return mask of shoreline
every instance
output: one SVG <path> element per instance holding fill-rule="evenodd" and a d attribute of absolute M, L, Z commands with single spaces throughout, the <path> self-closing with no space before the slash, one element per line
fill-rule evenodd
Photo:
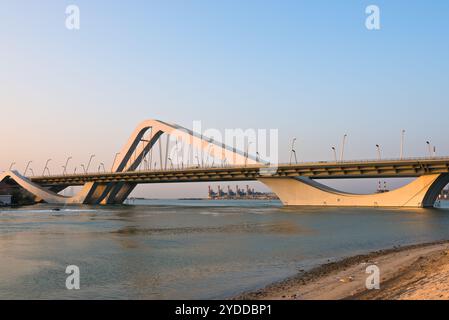
<path fill-rule="evenodd" d="M 449 240 L 438 241 L 404 246 L 395 246 L 391 248 L 344 258 L 337 261 L 323 264 L 304 272 L 300 272 L 293 276 L 266 286 L 260 289 L 239 294 L 230 298 L 236 300 L 331 300 L 354 299 L 449 299 L 449 275 Z M 379 267 L 380 275 L 380 289 L 367 290 L 365 284 L 366 279 L 370 274 L 366 273 L 366 267 L 373 264 Z"/>

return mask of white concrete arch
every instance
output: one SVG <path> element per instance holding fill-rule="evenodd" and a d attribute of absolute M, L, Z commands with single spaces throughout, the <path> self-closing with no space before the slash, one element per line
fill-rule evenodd
<path fill-rule="evenodd" d="M 17 183 L 20 187 L 26 190 L 35 196 L 36 198 L 41 199 L 45 202 L 49 203 L 60 204 L 65 204 L 70 199 L 59 195 L 47 189 L 43 188 L 27 179 L 27 178 L 21 175 L 16 171 L 8 171 L 0 174 L 0 183 L 7 179 L 10 179 Z"/>
<path fill-rule="evenodd" d="M 432 174 L 420 176 L 410 183 L 398 189 L 383 193 L 369 194 L 354 194 L 342 192 L 331 188 L 306 177 L 286 178 L 260 178 L 259 180 L 270 188 L 275 193 L 279 196 L 284 205 L 309 206 L 349 206 L 354 207 L 358 206 L 381 207 L 432 207 L 438 195 L 444 187 L 449 181 L 449 174 Z"/>
<path fill-rule="evenodd" d="M 147 120 L 138 125 L 120 152 L 119 156 L 112 169 L 113 172 L 120 172 L 136 170 L 145 156 L 158 140 L 164 133 L 172 135 L 181 140 L 206 152 L 211 152 L 209 145 L 213 145 L 221 150 L 219 157 L 230 159 L 234 159 L 236 163 L 244 163 L 245 161 L 249 164 L 258 163 L 254 158 L 239 151 L 200 135 L 178 125 L 170 124 L 156 120 Z M 0 182 L 6 179 L 12 179 L 21 187 L 45 202 L 56 204 L 113 204 L 122 203 L 137 185 L 132 183 L 86 183 L 80 192 L 76 195 L 72 197 L 68 197 L 62 196 L 46 188 L 41 187 L 15 171 L 9 171 L 0 175 Z M 151 129 L 152 134 L 144 149 L 137 150 L 140 143 L 146 132 Z M 138 155 L 133 161 L 129 161 L 136 152 Z"/>
<path fill-rule="evenodd" d="M 204 152 L 208 153 L 212 156 L 216 156 L 222 160 L 226 159 L 228 163 L 237 164 L 253 164 L 262 163 L 258 159 L 241 151 L 235 149 L 186 128 L 175 124 L 171 124 L 158 120 L 151 119 L 142 122 L 137 126 L 126 143 L 121 150 L 117 159 L 113 166 L 112 171 L 116 172 L 133 171 L 137 169 L 147 154 L 155 145 L 158 140 L 164 134 L 168 134 L 181 141 Z M 111 204 L 122 203 L 134 189 L 137 184 L 129 183 L 118 183 L 105 186 L 96 186 L 102 190 L 98 192 L 99 196 L 91 201 L 94 203 Z M 138 148 L 145 134 L 151 129 L 151 136 L 144 140 L 146 144 L 144 148 Z M 134 160 L 130 161 L 134 155 L 136 155 Z M 215 148 L 209 148 L 210 144 Z M 163 162 L 161 158 L 161 167 Z M 167 163 L 167 159 L 165 159 L 165 164 Z"/>
<path fill-rule="evenodd" d="M 120 152 L 117 160 L 113 167 L 112 171 L 116 172 L 131 171 L 136 169 L 140 164 L 146 154 L 155 144 L 162 134 L 168 134 L 192 146 L 202 150 L 207 153 L 208 151 L 212 156 L 212 151 L 209 147 L 209 144 L 221 152 L 216 152 L 215 156 L 218 156 L 221 160 L 226 159 L 234 164 L 252 164 L 263 163 L 253 156 L 247 155 L 243 152 L 230 147 L 186 128 L 175 124 L 171 124 L 158 120 L 151 119 L 144 121 L 138 125 Z M 151 136 L 145 148 L 138 150 L 138 146 L 145 134 L 151 128 Z M 137 152 L 136 160 L 129 166 L 129 162 L 135 152 Z"/>

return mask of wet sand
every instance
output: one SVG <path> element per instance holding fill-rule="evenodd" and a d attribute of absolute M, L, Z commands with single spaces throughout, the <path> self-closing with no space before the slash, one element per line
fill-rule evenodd
<path fill-rule="evenodd" d="M 403 299 L 449 299 L 449 241 L 431 243 L 392 248 L 388 250 L 383 250 L 347 258 L 343 260 L 322 265 L 307 272 L 300 273 L 295 276 L 253 292 L 245 293 L 233 298 L 239 299 L 298 300 L 304 300 L 375 299 L 386 299 L 390 300 Z M 366 268 L 373 264 L 379 267 L 380 273 L 380 289 L 367 290 L 365 283 L 367 278 L 370 274 L 366 273 Z"/>

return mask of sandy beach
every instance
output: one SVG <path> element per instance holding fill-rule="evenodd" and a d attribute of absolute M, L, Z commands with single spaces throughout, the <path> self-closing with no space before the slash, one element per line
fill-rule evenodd
<path fill-rule="evenodd" d="M 325 300 L 358 299 L 364 300 L 377 299 L 400 300 L 431 299 L 449 299 L 449 241 L 423 244 L 393 248 L 347 258 L 320 266 L 307 272 L 300 273 L 295 276 L 253 292 L 248 292 L 234 298 L 238 299 L 297 300 Z M 380 288 L 368 290 L 365 284 L 367 278 L 370 274 L 366 273 L 366 268 L 371 265 L 376 265 L 380 272 Z"/>

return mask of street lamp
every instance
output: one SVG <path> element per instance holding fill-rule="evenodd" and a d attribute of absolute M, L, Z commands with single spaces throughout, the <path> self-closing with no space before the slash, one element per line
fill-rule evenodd
<path fill-rule="evenodd" d="M 143 142 L 142 145 L 142 157 L 144 165 L 144 170 L 146 170 L 146 166 L 145 168 L 147 162 L 146 157 L 145 150 L 146 146 L 148 146 L 150 144 L 151 140 L 144 139 L 140 139 L 141 142 Z M 140 171 L 142 167 L 142 160 L 140 163 Z M 146 145 L 145 146 L 145 141 L 148 144 Z"/>
<path fill-rule="evenodd" d="M 212 146 L 209 141 L 207 151 L 206 150 L 207 155 L 206 163 L 205 167 L 207 167 L 209 163 L 210 157 L 210 150 Z"/>
<path fill-rule="evenodd" d="M 196 161 L 197 159 L 198 167 L 202 167 L 200 165 L 200 163 L 198 155 L 195 155 Z"/>
<path fill-rule="evenodd" d="M 381 160 L 381 152 L 380 145 L 378 144 L 376 144 L 376 146 L 378 154 L 378 160 Z"/>
<path fill-rule="evenodd" d="M 407 131 L 403 130 L 401 132 L 401 138 L 400 153 L 400 158 L 402 161 L 403 157 L 404 146 L 405 132 Z"/>
<path fill-rule="evenodd" d="M 337 162 L 337 156 L 336 149 L 333 145 L 331 148 L 332 148 L 334 157 L 334 161 Z"/>
<path fill-rule="evenodd" d="M 340 157 L 340 161 L 343 161 L 344 153 L 345 144 L 347 136 L 347 134 L 344 134 L 342 141 L 342 145 Z"/>
<path fill-rule="evenodd" d="M 171 168 L 173 171 L 174 168 L 172 160 L 169 156 L 168 159 L 170 162 Z"/>
<path fill-rule="evenodd" d="M 86 169 L 86 174 L 88 171 L 92 160 L 95 156 L 95 155 L 96 154 L 91 155 Z"/>
<path fill-rule="evenodd" d="M 12 162 L 9 168 L 9 171 L 11 171 L 13 167 L 16 163 L 17 162 Z"/>
<path fill-rule="evenodd" d="M 28 170 L 29 166 L 32 162 L 33 161 L 29 161 L 27 164 L 27 165 L 24 172 L 24 175 L 25 177 Z"/>
<path fill-rule="evenodd" d="M 432 152 L 431 148 L 430 141 L 426 141 L 427 147 L 428 145 L 429 156 L 432 157 Z"/>
<path fill-rule="evenodd" d="M 292 158 L 293 154 L 295 158 L 295 162 L 297 165 L 297 161 L 296 152 L 294 148 L 294 145 L 297 139 L 295 138 L 293 138 L 291 147 L 290 158 L 290 166 L 292 162 Z"/>
<path fill-rule="evenodd" d="M 114 166 L 117 159 L 118 155 L 120 155 L 120 152 L 119 152 L 117 153 L 116 153 L 112 164 L 111 171 L 112 172 L 113 172 Z"/>
<path fill-rule="evenodd" d="M 63 169 L 63 175 L 67 174 L 66 173 L 67 167 L 70 159 L 72 159 L 72 156 L 69 156 L 66 161 L 64 166 L 63 167 L 64 171 Z"/>
<path fill-rule="evenodd" d="M 32 168 L 29 168 L 29 169 L 31 172 L 32 176 L 35 176 L 34 172 Z"/>
<path fill-rule="evenodd" d="M 245 164 L 245 168 L 247 165 L 247 163 L 249 155 L 249 147 L 252 143 L 252 141 L 249 141 L 247 145 L 246 146 L 246 151 Z"/>
<path fill-rule="evenodd" d="M 48 170 L 50 176 L 50 172 L 48 168 L 48 163 L 52 160 L 51 158 L 47 160 L 45 166 L 43 170 L 42 176 L 46 175 L 45 174 L 45 171 Z"/>
<path fill-rule="evenodd" d="M 179 170 L 179 158 L 178 143 L 178 139 L 179 139 L 177 136 L 175 143 L 175 150 L 177 159 L 176 159 L 177 161 L 177 165 Z"/>
<path fill-rule="evenodd" d="M 105 174 L 106 172 L 105 166 L 103 162 L 102 163 L 101 161 L 100 166 L 103 167 L 103 170 Z"/>
<path fill-rule="evenodd" d="M 85 174 L 87 174 L 86 168 L 85 168 L 84 164 L 79 165 L 81 166 Z"/>

